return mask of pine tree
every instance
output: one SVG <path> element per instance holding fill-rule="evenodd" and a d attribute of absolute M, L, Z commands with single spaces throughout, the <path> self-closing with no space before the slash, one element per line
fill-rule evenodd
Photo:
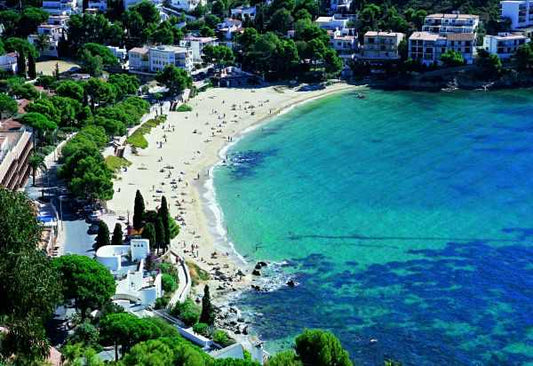
<path fill-rule="evenodd" d="M 210 299 L 210 295 L 209 286 L 205 285 L 204 291 L 204 295 L 202 299 L 202 310 L 199 321 L 200 323 L 204 323 L 209 325 L 213 325 L 214 323 L 215 318 L 213 306 Z"/>
<path fill-rule="evenodd" d="M 145 208 L 144 200 L 139 190 L 137 190 L 135 198 L 134 207 L 133 223 L 133 227 L 137 230 L 139 230 L 142 226 L 143 218 L 144 220 Z"/>
<path fill-rule="evenodd" d="M 36 64 L 34 56 L 30 53 L 29 52 L 28 59 L 28 77 L 32 80 L 36 79 L 37 75 L 36 70 Z"/>
<path fill-rule="evenodd" d="M 149 240 L 150 248 L 152 248 L 153 249 L 156 245 L 156 231 L 154 225 L 150 222 L 145 225 L 145 226 L 142 233 L 142 238 L 147 239 Z"/>
<path fill-rule="evenodd" d="M 122 227 L 120 223 L 116 223 L 115 227 L 113 232 L 112 241 L 111 240 L 112 245 L 123 245 L 123 234 Z"/>
<path fill-rule="evenodd" d="M 166 249 L 170 243 L 170 229 L 169 216 L 169 212 L 166 197 L 164 196 L 163 195 L 161 203 L 161 207 L 159 211 L 159 213 L 161 217 L 164 229 L 164 233 L 165 237 L 164 242 L 164 248 Z"/>
<path fill-rule="evenodd" d="M 99 225 L 98 233 L 97 233 L 95 245 L 94 244 L 95 250 L 97 250 L 103 246 L 110 245 L 110 234 L 109 229 L 107 225 L 104 221 L 100 221 L 98 225 Z"/>

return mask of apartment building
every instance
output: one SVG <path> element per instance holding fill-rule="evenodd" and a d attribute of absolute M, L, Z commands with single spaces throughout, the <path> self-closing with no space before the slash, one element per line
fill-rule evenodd
<path fill-rule="evenodd" d="M 364 36 L 364 44 L 359 56 L 358 57 L 363 60 L 388 61 L 394 61 L 399 59 L 398 47 L 401 41 L 405 38 L 405 34 L 396 32 L 368 31 Z"/>
<path fill-rule="evenodd" d="M 30 167 L 28 163 L 28 159 L 33 148 L 31 129 L 27 128 L 16 121 L 10 119 L 0 123 L 0 186 L 10 189 L 15 190 L 23 187 L 27 181 L 31 171 Z"/>
<path fill-rule="evenodd" d="M 218 44 L 217 38 L 211 37 L 203 37 L 187 36 L 179 42 L 180 47 L 190 49 L 192 50 L 192 54 L 193 62 L 200 63 L 202 62 L 203 50 L 205 46 L 210 45 L 214 46 Z"/>
<path fill-rule="evenodd" d="M 150 72 L 156 72 L 162 70 L 167 65 L 171 64 L 184 69 L 190 72 L 193 68 L 193 58 L 192 51 L 193 50 L 175 46 L 158 46 L 149 48 L 149 52 Z"/>
<path fill-rule="evenodd" d="M 485 35 L 483 42 L 483 48 L 490 53 L 498 56 L 502 60 L 509 60 L 514 54 L 521 45 L 528 43 L 530 39 L 524 35 L 519 33 L 500 33 L 497 35 Z"/>
<path fill-rule="evenodd" d="M 443 53 L 449 50 L 452 50 L 461 53 L 464 59 L 467 64 L 472 64 L 474 60 L 475 50 L 475 34 L 469 33 L 458 33 L 445 35 L 441 35 L 436 33 L 424 32 L 414 32 L 409 39 L 408 50 L 409 58 L 418 61 L 427 66 L 434 64 L 438 64 Z"/>
<path fill-rule="evenodd" d="M 476 33 L 479 26 L 479 16 L 475 15 L 455 13 L 449 14 L 433 14 L 426 16 L 422 30 L 422 31 L 426 32 L 442 34 L 463 33 Z"/>
<path fill-rule="evenodd" d="M 66 15 L 70 16 L 78 11 L 78 5 L 76 0 L 43 0 L 42 9 L 46 11 L 52 15 Z"/>
<path fill-rule="evenodd" d="M 343 31 L 338 30 L 334 31 L 327 31 L 330 38 L 330 46 L 335 49 L 341 58 L 345 59 L 352 58 L 357 51 L 359 44 L 357 36 L 357 33 L 354 28 L 347 28 Z"/>
<path fill-rule="evenodd" d="M 511 21 L 511 29 L 516 30 L 521 28 L 533 26 L 533 0 L 512 0 L 508 1 L 500 1 L 501 9 L 501 16 L 504 18 L 509 18 Z"/>
<path fill-rule="evenodd" d="M 149 72 L 150 68 L 149 55 L 149 48 L 145 46 L 146 47 L 139 47 L 133 48 L 128 51 L 129 66 L 129 70 L 133 72 Z"/>

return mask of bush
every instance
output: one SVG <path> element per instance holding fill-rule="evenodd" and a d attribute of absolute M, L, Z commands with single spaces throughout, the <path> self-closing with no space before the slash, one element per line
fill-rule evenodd
<path fill-rule="evenodd" d="M 205 323 L 196 323 L 193 327 L 193 331 L 196 333 L 206 337 L 209 337 L 211 332 L 210 329 L 209 325 Z"/>
<path fill-rule="evenodd" d="M 186 261 L 186 263 L 189 269 L 191 275 L 192 285 L 194 286 L 198 285 L 201 281 L 208 281 L 209 279 L 209 273 L 202 269 L 196 264 L 195 263 L 190 261 Z"/>
<path fill-rule="evenodd" d="M 177 288 L 177 284 L 176 280 L 172 275 L 168 274 L 163 274 L 161 279 L 162 287 L 165 292 L 165 293 L 169 293 L 173 292 Z"/>
<path fill-rule="evenodd" d="M 192 107 L 186 104 L 183 104 L 179 106 L 176 110 L 178 112 L 189 112 L 193 110 Z"/>
<path fill-rule="evenodd" d="M 159 297 L 161 298 L 157 298 L 154 305 L 155 309 L 161 309 L 165 308 L 168 304 L 170 300 L 169 297 Z"/>
<path fill-rule="evenodd" d="M 171 314 L 181 319 L 186 325 L 191 326 L 197 323 L 200 315 L 200 308 L 196 305 L 192 299 L 188 298 L 184 303 L 180 303 L 176 304 L 174 308 L 172 309 Z"/>
<path fill-rule="evenodd" d="M 235 343 L 235 341 L 231 338 L 228 335 L 224 330 L 216 330 L 213 335 L 213 340 L 214 342 L 219 344 L 224 347 L 226 347 Z"/>

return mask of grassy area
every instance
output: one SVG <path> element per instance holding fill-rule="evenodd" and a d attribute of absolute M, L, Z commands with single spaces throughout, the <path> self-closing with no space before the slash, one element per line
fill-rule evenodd
<path fill-rule="evenodd" d="M 151 129 L 157 126 L 162 123 L 166 120 L 166 116 L 163 115 L 149 120 L 141 125 L 132 135 L 127 138 L 126 142 L 134 147 L 144 149 L 148 147 L 148 142 L 144 136 L 146 134 L 150 133 Z"/>
<path fill-rule="evenodd" d="M 115 171 L 117 171 L 124 167 L 131 165 L 131 162 L 124 158 L 119 157 L 115 156 L 109 156 L 105 158 L 106 167 L 107 166 L 110 170 Z"/>
<path fill-rule="evenodd" d="M 193 108 L 189 105 L 185 104 L 181 104 L 176 110 L 178 112 L 189 112 L 193 110 Z"/>
<path fill-rule="evenodd" d="M 210 277 L 209 278 L 209 273 L 202 269 L 197 265 L 194 263 L 190 261 L 186 261 L 186 263 L 189 269 L 191 277 L 192 285 L 195 286 L 202 282 L 208 281 Z"/>

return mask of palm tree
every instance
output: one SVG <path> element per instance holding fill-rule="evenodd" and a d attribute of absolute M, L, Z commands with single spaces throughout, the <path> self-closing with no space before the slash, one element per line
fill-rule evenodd
<path fill-rule="evenodd" d="M 34 152 L 31 153 L 33 154 L 29 157 L 28 162 L 29 165 L 32 169 L 33 186 L 35 186 L 35 182 L 37 170 L 40 170 L 44 172 L 47 168 L 45 162 L 44 163 L 45 158 L 44 155 Z"/>
<path fill-rule="evenodd" d="M 35 41 L 35 46 L 41 53 L 46 49 L 48 48 L 50 44 L 49 37 L 45 34 L 39 34 L 36 40 Z"/>

